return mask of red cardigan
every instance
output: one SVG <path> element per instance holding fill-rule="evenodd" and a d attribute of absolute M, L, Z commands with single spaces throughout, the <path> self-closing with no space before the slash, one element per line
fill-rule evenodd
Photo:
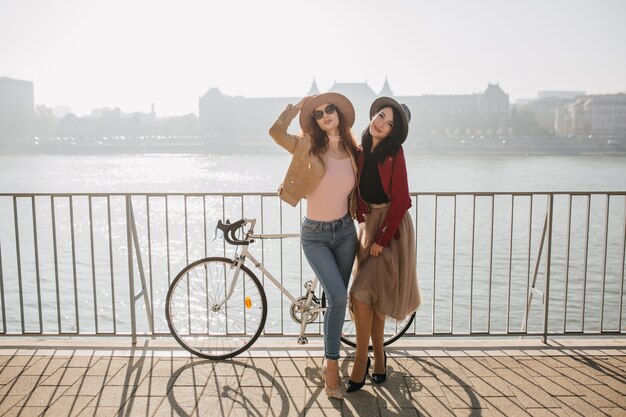
<path fill-rule="evenodd" d="M 378 162 L 378 169 L 383 188 L 389 199 L 390 207 L 375 239 L 376 243 L 384 247 L 389 243 L 392 237 L 399 238 L 398 228 L 402 219 L 406 212 L 412 205 L 411 199 L 409 193 L 406 164 L 403 150 L 401 146 L 395 156 L 388 156 L 383 160 Z M 369 206 L 358 193 L 357 200 L 357 219 L 360 224 L 364 221 L 364 214 L 369 213 Z M 365 159 L 365 155 L 361 147 L 359 149 L 357 163 L 359 179 L 362 173 Z"/>

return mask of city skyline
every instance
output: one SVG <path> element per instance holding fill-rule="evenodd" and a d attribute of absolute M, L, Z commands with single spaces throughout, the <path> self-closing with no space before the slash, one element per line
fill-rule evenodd
<path fill-rule="evenodd" d="M 385 5 L 371 1 L 348 0 L 337 4 L 324 0 L 306 6 L 286 1 L 208 5 L 202 2 L 182 2 L 174 7 L 163 1 L 111 2 L 82 2 L 75 0 L 54 4 L 38 0 L 0 2 L 0 75 L 35 82 L 35 103 L 50 106 L 67 105 L 78 115 L 89 114 L 92 109 L 119 107 L 127 111 L 148 112 L 153 102 L 160 117 L 198 112 L 198 100 L 210 87 L 218 87 L 225 95 L 251 97 L 296 97 L 306 95 L 314 78 L 321 92 L 338 82 L 366 82 L 378 92 L 387 78 L 395 95 L 425 95 L 472 94 L 490 83 L 502 85 L 514 104 L 518 99 L 533 98 L 542 90 L 581 90 L 593 95 L 626 91 L 626 58 L 621 49 L 621 39 L 626 38 L 626 27 L 620 21 L 626 13 L 625 2 L 608 0 L 593 4 L 585 1 L 517 2 L 476 1 L 470 4 L 448 1 L 392 2 Z"/>

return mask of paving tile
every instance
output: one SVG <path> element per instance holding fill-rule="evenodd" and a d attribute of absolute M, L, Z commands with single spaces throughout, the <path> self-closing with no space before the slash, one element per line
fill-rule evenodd
<path fill-rule="evenodd" d="M 568 397 L 557 397 L 558 401 L 561 402 L 561 407 L 569 413 L 573 415 L 579 414 L 585 417 L 594 417 L 605 416 L 605 413 L 591 405 L 586 399 L 574 396 Z"/>
<path fill-rule="evenodd" d="M 203 395 L 208 396 L 214 396 L 227 395 L 232 392 L 240 392 L 241 388 L 239 384 L 241 378 L 237 376 L 212 376 L 204 387 Z M 267 393 L 271 392 L 272 387 L 263 388 Z M 252 388 L 245 391 L 254 392 Z M 247 387 L 251 388 L 255 387 Z"/>
<path fill-rule="evenodd" d="M 602 383 L 604 385 L 612 387 L 615 390 L 619 392 L 626 392 L 626 380 L 623 375 L 626 375 L 626 372 L 624 372 L 621 377 L 621 378 L 613 376 L 603 375 L 605 376 L 598 376 L 598 378 Z"/>
<path fill-rule="evenodd" d="M 126 386 L 138 386 L 147 376 L 151 374 L 151 368 L 141 365 L 132 365 L 130 366 L 126 366 L 118 371 L 115 375 L 108 379 L 106 383 L 107 385 Z"/>
<path fill-rule="evenodd" d="M 414 399 L 413 403 L 420 416 L 452 417 L 456 417 L 451 405 L 446 397 L 420 397 Z"/>
<path fill-rule="evenodd" d="M 554 398 L 554 397 L 540 387 L 541 386 L 527 384 L 523 385 L 513 386 L 510 387 L 513 394 L 522 405 L 526 408 L 557 408 L 561 406 Z"/>
<path fill-rule="evenodd" d="M 91 403 L 94 397 L 92 396 L 74 396 L 62 395 L 44 412 L 43 416 L 56 417 L 64 416 L 67 417 L 74 417 L 80 415 L 83 410 Z"/>
<path fill-rule="evenodd" d="M 534 417 L 570 417 L 567 411 L 562 408 L 527 408 L 527 411 Z"/>
<path fill-rule="evenodd" d="M 23 368 L 17 367 L 4 367 L 0 372 L 0 385 L 4 385 L 9 383 L 19 375 L 23 372 Z"/>
<path fill-rule="evenodd" d="M 400 416 L 405 417 L 419 417 L 419 413 L 417 409 L 413 407 L 406 408 L 384 408 L 380 409 L 380 417 L 396 417 Z"/>
<path fill-rule="evenodd" d="M 480 409 L 487 408 L 482 397 L 475 392 L 469 387 L 444 387 L 443 390 L 445 396 L 453 409 L 461 408 L 462 409 Z"/>
<path fill-rule="evenodd" d="M 554 382 L 552 379 L 544 377 L 533 377 L 535 384 L 540 387 L 544 390 L 549 394 L 553 396 L 569 396 L 574 394 L 571 391 L 565 388 L 561 385 Z"/>
<path fill-rule="evenodd" d="M 195 415 L 200 416 L 229 416 L 234 405 L 238 403 L 237 396 L 231 397 L 201 397 L 196 408 Z"/>
<path fill-rule="evenodd" d="M 151 378 L 156 378 L 169 377 L 174 385 L 179 386 L 191 386 L 198 385 L 205 386 L 213 374 L 212 370 L 210 367 L 194 365 L 189 366 L 181 369 L 181 372 L 177 372 L 173 374 L 167 375 L 168 374 L 163 375 L 159 373 L 158 375 L 152 374 L 149 375 L 141 382 L 144 383 Z"/>
<path fill-rule="evenodd" d="M 319 387 L 307 387 L 307 395 L 305 398 L 305 409 L 309 408 L 310 409 L 314 408 L 325 409 L 334 409 L 338 408 L 341 409 L 341 401 L 336 399 L 327 397 L 322 385 Z M 348 394 L 342 391 L 345 397 Z"/>
<path fill-rule="evenodd" d="M 62 385 L 73 385 L 86 374 L 86 368 L 71 368 L 61 367 L 51 375 L 47 377 L 40 382 L 40 385 L 49 385 L 53 386 Z"/>
<path fill-rule="evenodd" d="M 243 408 L 233 408 L 227 416 L 230 417 L 263 417 L 267 416 L 269 409 L 258 409 L 250 410 Z M 205 415 L 197 413 L 196 416 L 201 417 Z"/>
<path fill-rule="evenodd" d="M 454 409 L 453 411 L 455 416 L 458 417 L 493 417 L 491 410 L 487 409 Z"/>
<path fill-rule="evenodd" d="M 25 368 L 33 365 L 37 362 L 43 359 L 44 357 L 37 355 L 15 355 L 6 362 L 4 366 L 7 367 L 16 367 Z"/>
<path fill-rule="evenodd" d="M 254 368 L 247 368 L 240 377 L 239 382 L 240 386 L 245 387 L 257 387 L 261 386 L 265 387 L 269 387 L 273 386 L 276 382 L 273 376 L 271 376 L 267 373 L 258 370 Z"/>
<path fill-rule="evenodd" d="M 101 392 L 105 385 L 106 380 L 104 376 L 84 376 L 77 380 L 65 393 L 65 395 L 89 395 L 93 396 L 97 395 Z"/>
<path fill-rule="evenodd" d="M 405 376 L 404 379 L 406 384 L 411 390 L 420 388 L 426 386 L 443 386 L 442 382 L 435 376 L 427 377 L 417 377 Z"/>
<path fill-rule="evenodd" d="M 25 399 L 25 395 L 9 395 L 0 397 L 0 416 L 4 416 L 10 409 L 23 406 Z"/>
<path fill-rule="evenodd" d="M 27 406 L 22 408 L 18 407 L 14 407 L 1 416 L 6 417 L 37 417 L 41 416 L 44 411 L 45 413 L 46 407 L 41 407 Z"/>
<path fill-rule="evenodd" d="M 171 378 L 159 376 L 157 377 L 148 377 L 143 380 L 134 393 L 135 396 L 166 396 L 172 387 Z"/>
<path fill-rule="evenodd" d="M 492 377 L 496 374 L 484 364 L 473 358 L 467 358 L 462 361 L 464 371 L 468 376 L 485 377 Z"/>
<path fill-rule="evenodd" d="M 51 375 L 55 372 L 60 368 L 66 366 L 68 362 L 66 359 L 45 357 L 47 358 L 42 358 L 42 359 L 27 367 L 21 375 L 36 375 L 47 376 Z"/>
<path fill-rule="evenodd" d="M 195 412 L 195 404 L 191 405 L 172 405 L 167 398 L 160 404 L 159 407 L 152 417 L 178 417 L 191 416 L 198 415 Z M 200 415 L 204 415 L 211 416 L 211 414 L 204 414 L 204 413 Z"/>
<path fill-rule="evenodd" d="M 49 406 L 65 392 L 69 388 L 66 386 L 36 386 L 33 390 L 29 392 L 25 398 L 24 402 L 24 406 L 45 407 Z"/>
<path fill-rule="evenodd" d="M 104 357 L 89 368 L 85 374 L 89 376 L 106 376 L 111 377 L 118 373 L 120 370 L 128 365 L 127 361 L 122 360 L 114 358 L 110 358 Z"/>
<path fill-rule="evenodd" d="M 406 367 L 400 366 L 401 365 L 391 367 L 392 369 L 397 371 L 405 376 L 424 377 L 433 377 L 435 374 L 432 367 L 428 364 L 424 363 L 420 363 L 418 362 Z"/>
<path fill-rule="evenodd" d="M 20 375 L 20 376 L 14 379 L 10 382 L 0 388 L 0 398 L 9 395 L 25 395 L 29 393 L 40 383 L 42 378 L 39 376 L 24 376 Z"/>
<path fill-rule="evenodd" d="M 589 375 L 576 368 L 570 368 L 563 367 L 557 368 L 562 377 L 566 377 L 577 383 L 587 385 L 597 384 L 601 384 L 601 381 L 595 377 Z"/>
<path fill-rule="evenodd" d="M 269 400 L 268 415 L 282 416 L 297 415 L 301 414 L 307 404 L 305 397 L 301 397 L 281 396 L 272 394 Z"/>
<path fill-rule="evenodd" d="M 626 414 L 625 408 L 621 407 L 617 408 L 600 408 L 600 411 L 610 416 L 620 417 L 624 417 Z"/>
<path fill-rule="evenodd" d="M 519 385 L 528 384 L 532 382 L 532 377 L 526 370 L 522 368 L 518 368 L 514 369 L 502 368 L 504 369 L 495 369 L 493 370 L 496 375 L 504 380 L 508 383 L 512 385 Z"/>
<path fill-rule="evenodd" d="M 306 382 L 303 378 L 297 377 L 290 377 L 286 378 L 279 378 L 274 381 L 273 388 L 273 395 L 286 396 L 306 397 L 310 387 L 307 386 Z M 245 392 L 245 388 L 241 390 Z"/>
<path fill-rule="evenodd" d="M 587 389 L 596 393 L 603 398 L 613 403 L 607 408 L 616 407 L 620 407 L 626 409 L 626 392 L 619 392 L 609 386 L 603 385 L 590 385 Z"/>
<path fill-rule="evenodd" d="M 526 359 L 520 360 L 526 370 L 531 376 L 549 377 L 553 377 L 562 376 L 558 368 L 545 365 L 541 360 L 528 358 Z"/>
<path fill-rule="evenodd" d="M 442 385 L 449 386 L 466 386 L 471 385 L 470 377 L 474 375 L 470 372 L 467 372 L 463 369 L 453 369 L 446 372 L 441 372 L 435 371 L 436 377 L 441 383 Z"/>
<path fill-rule="evenodd" d="M 161 397 L 141 397 L 133 396 L 128 400 L 118 412 L 118 417 L 150 417 L 155 413 L 164 399 Z"/>
<path fill-rule="evenodd" d="M 316 408 L 308 408 L 304 409 L 302 415 L 306 417 L 339 417 L 344 415 L 341 407 L 336 408 L 322 408 L 324 409 Z M 415 416 L 412 414 L 407 414 L 407 416 Z M 232 414 L 230 417 L 234 417 Z"/>
<path fill-rule="evenodd" d="M 95 356 L 74 356 L 69 359 L 66 366 L 70 368 L 76 367 L 83 368 L 88 368 L 95 365 L 101 358 L 100 356 Z"/>
<path fill-rule="evenodd" d="M 134 390 L 127 386 L 104 386 L 100 393 L 94 397 L 94 402 L 89 406 L 110 407 L 116 407 L 121 408 L 132 395 Z"/>
<path fill-rule="evenodd" d="M 361 417 L 379 416 L 380 415 L 377 403 L 376 398 L 372 396 L 360 397 L 355 397 L 350 394 L 345 395 L 342 407 L 344 415 L 353 415 Z"/>
<path fill-rule="evenodd" d="M 508 397 L 491 397 L 485 398 L 486 408 L 488 408 L 494 417 L 528 417 L 532 415 L 514 398 Z"/>
<path fill-rule="evenodd" d="M 116 415 L 120 407 L 102 407 L 104 406 L 92 407 L 88 406 L 82 410 L 78 417 L 111 417 Z"/>
<path fill-rule="evenodd" d="M 471 390 L 481 396 L 488 397 L 509 396 L 513 395 L 508 383 L 500 377 L 486 377 L 482 378 L 469 378 L 471 385 Z"/>
<path fill-rule="evenodd" d="M 203 396 L 203 391 L 204 387 L 190 387 L 186 386 L 182 387 L 173 386 L 168 395 L 168 400 L 172 401 L 180 406 L 196 406 L 199 401 Z"/>
<path fill-rule="evenodd" d="M 276 369 L 274 375 L 276 378 L 281 377 L 298 377 L 303 378 L 305 375 L 306 368 L 309 367 L 309 359 L 287 358 L 278 358 L 275 363 Z"/>

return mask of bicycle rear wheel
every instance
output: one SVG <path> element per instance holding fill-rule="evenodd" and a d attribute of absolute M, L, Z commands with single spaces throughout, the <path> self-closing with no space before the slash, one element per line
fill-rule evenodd
<path fill-rule="evenodd" d="M 171 283 L 166 299 L 166 318 L 173 336 L 181 346 L 193 354 L 205 358 L 218 360 L 233 357 L 248 349 L 256 340 L 264 328 L 267 312 L 267 303 L 264 291 L 257 277 L 245 266 L 241 266 L 235 287 L 229 298 L 225 300 L 236 273 L 233 260 L 226 258 L 214 257 L 199 260 L 186 266 Z"/>
<path fill-rule="evenodd" d="M 388 316 L 385 321 L 385 327 L 383 340 L 384 346 L 387 346 L 398 340 L 411 326 L 415 317 L 415 312 L 403 320 L 396 320 Z M 349 312 L 347 308 L 342 331 L 341 341 L 345 344 L 352 347 L 356 348 L 356 329 L 353 321 L 351 320 Z M 325 293 L 322 293 L 322 307 L 326 307 L 326 298 Z M 369 349 L 374 348 L 370 344 Z"/>

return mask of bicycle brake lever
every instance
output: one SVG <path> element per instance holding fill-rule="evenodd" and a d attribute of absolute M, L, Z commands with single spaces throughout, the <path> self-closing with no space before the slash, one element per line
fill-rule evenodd
<path fill-rule="evenodd" d="M 215 228 L 213 241 L 215 241 L 218 237 L 218 230 L 222 231 L 222 239 L 224 236 L 224 231 L 221 226 L 225 225 L 224 224 L 221 220 L 218 220 L 218 221 Z M 230 224 L 229 223 L 228 219 L 226 224 Z"/>

